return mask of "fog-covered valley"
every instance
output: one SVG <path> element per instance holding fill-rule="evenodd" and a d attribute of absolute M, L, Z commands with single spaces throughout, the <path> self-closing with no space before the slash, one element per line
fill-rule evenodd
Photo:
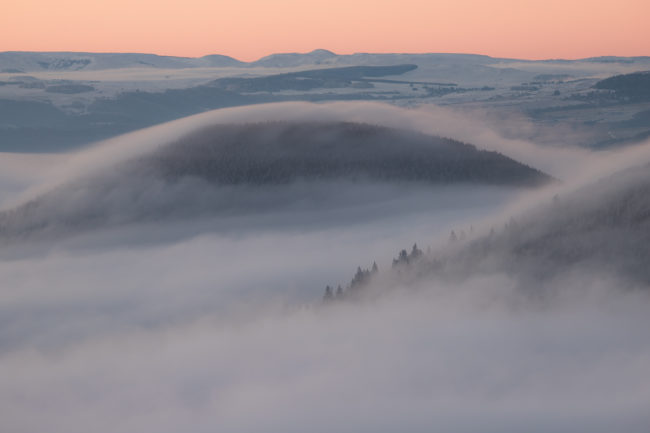
<path fill-rule="evenodd" d="M 325 431 L 357 432 L 428 431 L 479 432 L 646 432 L 650 423 L 646 403 L 650 401 L 648 315 L 648 170 L 650 142 L 605 151 L 570 145 L 554 146 L 502 133 L 484 114 L 433 107 L 407 109 L 371 102 L 304 103 L 300 102 L 241 107 L 212 111 L 113 138 L 71 153 L 8 155 L 0 183 L 0 420 L 9 432 L 190 432 Z M 531 126 L 525 120 L 510 118 L 510 125 Z"/>

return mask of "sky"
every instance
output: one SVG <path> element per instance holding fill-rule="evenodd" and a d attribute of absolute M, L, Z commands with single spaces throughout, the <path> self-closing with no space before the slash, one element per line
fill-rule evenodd
<path fill-rule="evenodd" d="M 527 59 L 560 58 L 580 58 L 604 55 L 634 56 L 650 54 L 650 27 L 646 25 L 650 10 L 650 3 L 645 0 L 623 0 L 616 2 L 577 0 L 550 0 L 543 2 L 524 0 L 464 0 L 452 1 L 412 0 L 332 0 L 325 2 L 298 0 L 188 0 L 181 2 L 166 0 L 24 0 L 4 4 L 0 19 L 0 51 L 54 51 L 141 52 L 191 57 L 222 53 L 249 62 L 269 54 L 281 52 L 306 52 L 319 48 L 328 49 L 340 54 L 359 52 L 458 52 Z"/>

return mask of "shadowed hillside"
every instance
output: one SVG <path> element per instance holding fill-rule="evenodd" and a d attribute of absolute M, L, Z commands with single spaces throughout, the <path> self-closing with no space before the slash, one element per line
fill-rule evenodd
<path fill-rule="evenodd" d="M 610 77 L 595 84 L 594 88 L 601 89 L 610 90 L 614 91 L 617 97 L 621 98 L 625 98 L 632 101 L 645 101 L 650 100 L 650 71 L 644 71 Z"/>
<path fill-rule="evenodd" d="M 137 162 L 165 179 L 175 179 L 185 176 L 194 176 L 225 184 L 253 184 L 284 183 L 300 179 L 336 179 L 340 178 L 361 179 L 366 178 L 389 181 L 416 181 L 438 183 L 473 183 L 524 186 L 535 186 L 551 180 L 547 175 L 498 153 L 478 149 L 472 145 L 449 139 L 413 132 L 366 124 L 339 122 L 287 123 L 276 122 L 242 125 L 219 125 L 200 131 L 162 148 Z"/>
<path fill-rule="evenodd" d="M 604 273 L 628 278 L 635 284 L 650 285 L 650 272 L 647 265 L 650 254 L 650 167 L 646 166 L 628 170 L 600 181 L 573 193 L 555 197 L 552 202 L 508 223 L 497 235 L 480 239 L 461 249 L 455 259 L 458 263 L 452 266 L 457 271 L 466 266 L 486 271 L 504 271 L 521 276 L 528 281 L 551 279 L 563 273 L 581 269 L 588 272 Z"/>
<path fill-rule="evenodd" d="M 218 125 L 199 130 L 171 143 L 163 144 L 149 152 L 113 165 L 105 165 L 89 175 L 78 177 L 16 208 L 0 213 L 0 232 L 4 239 L 48 235 L 134 222 L 175 218 L 189 218 L 226 211 L 252 212 L 284 206 L 295 201 L 312 200 L 316 190 L 324 197 L 336 197 L 343 184 L 360 183 L 382 185 L 411 182 L 435 185 L 469 184 L 520 187 L 536 186 L 551 181 L 549 176 L 495 152 L 483 151 L 464 143 L 414 132 L 364 124 L 341 122 L 317 122 L 295 123 L 273 122 L 269 123 Z M 300 188 L 288 188 L 288 184 L 298 184 Z"/>
<path fill-rule="evenodd" d="M 629 288 L 650 287 L 650 271 L 647 266 L 650 256 L 650 165 L 626 170 L 565 195 L 556 195 L 552 200 L 510 220 L 500 227 L 493 227 L 488 234 L 474 233 L 473 228 L 458 228 L 450 233 L 447 246 L 440 250 L 423 252 L 414 245 L 411 253 L 401 250 L 388 274 L 392 280 L 391 286 L 424 284 L 435 279 L 456 283 L 481 276 L 504 275 L 514 278 L 519 286 L 531 295 L 540 296 L 547 292 L 536 290 L 544 287 L 557 289 L 557 280 L 586 277 L 617 280 Z"/>

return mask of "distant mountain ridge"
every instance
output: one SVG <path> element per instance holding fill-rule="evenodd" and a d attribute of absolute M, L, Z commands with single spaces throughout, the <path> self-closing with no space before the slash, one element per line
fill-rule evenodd
<path fill-rule="evenodd" d="M 182 68 L 243 66 L 245 63 L 228 56 L 220 55 L 209 55 L 197 58 L 176 57 L 142 53 L 96 53 L 74 52 L 0 52 L 0 72 L 9 71 L 7 72 L 64 71 L 97 70 L 143 67 L 178 69 Z"/>
<path fill-rule="evenodd" d="M 164 56 L 145 53 L 101 53 L 79 52 L 0 52 L 0 72 L 10 73 L 55 71 L 101 70 L 144 67 L 176 69 L 206 67 L 239 67 L 294 68 L 304 66 L 341 66 L 359 64 L 369 64 L 384 65 L 394 63 L 408 63 L 410 59 L 455 59 L 486 63 L 498 60 L 487 56 L 467 54 L 446 54 L 358 53 L 346 55 L 340 55 L 324 49 L 317 49 L 307 53 L 280 53 L 272 54 L 250 62 L 241 61 L 225 55 L 213 54 L 195 58 L 189 57 Z"/>
<path fill-rule="evenodd" d="M 218 55 L 190 58 L 131 53 L 46 53 L 0 52 L 0 150 L 24 152 L 66 150 L 159 123 L 218 108 L 288 101 L 372 101 L 405 106 L 476 104 L 487 109 L 520 111 L 540 126 L 539 131 L 551 130 L 550 125 L 559 122 L 576 131 L 562 139 L 581 146 L 602 148 L 639 141 L 649 136 L 647 97 L 641 98 L 642 87 L 615 90 L 593 89 L 594 84 L 606 77 L 650 69 L 650 58 L 605 57 L 580 60 L 559 60 L 539 61 L 502 59 L 470 54 L 382 54 L 362 53 L 339 55 L 327 50 L 316 50 L 309 53 L 289 53 L 273 54 L 253 62 L 242 62 L 227 56 Z M 514 138 L 554 143 L 553 133 L 507 128 L 502 133 Z M 620 105 L 621 113 L 610 110 L 604 117 L 600 111 L 603 105 Z"/>
<path fill-rule="evenodd" d="M 268 55 L 252 63 L 257 66 L 276 67 L 284 67 L 299 66 L 308 62 L 312 64 L 320 64 L 339 56 L 329 50 L 317 49 L 307 53 L 281 53 Z"/>
<path fill-rule="evenodd" d="M 340 55 L 324 49 L 317 49 L 307 53 L 280 53 L 272 54 L 250 62 L 241 61 L 227 55 L 213 54 L 195 58 L 189 57 L 167 56 L 144 53 L 103 53 L 81 52 L 28 52 L 16 51 L 0 52 L 0 73 L 14 73 L 44 71 L 61 71 L 98 70 L 143 67 L 176 69 L 206 67 L 254 67 L 285 68 L 320 65 L 342 66 L 361 63 L 383 65 L 389 63 L 408 63 L 418 60 L 447 60 L 452 59 L 480 64 L 507 60 L 523 62 L 536 62 L 529 60 L 496 58 L 484 55 L 455 53 L 360 53 Z M 579 59 L 575 61 L 632 63 L 638 60 L 646 60 L 650 57 L 610 57 Z M 550 60 L 546 61 L 569 62 L 574 60 Z"/>

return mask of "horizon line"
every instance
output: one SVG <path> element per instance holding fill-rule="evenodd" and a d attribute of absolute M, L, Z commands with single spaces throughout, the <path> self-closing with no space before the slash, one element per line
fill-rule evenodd
<path fill-rule="evenodd" d="M 518 60 L 534 62 L 549 61 L 576 61 L 603 58 L 650 58 L 650 54 L 646 55 L 638 55 L 628 56 L 609 54 L 594 56 L 569 58 L 563 57 L 534 58 L 524 57 L 502 57 L 470 52 L 399 52 L 380 52 L 362 51 L 340 54 L 328 49 L 321 48 L 317 48 L 310 51 L 303 52 L 295 51 L 289 51 L 273 52 L 250 61 L 242 60 L 228 54 L 214 53 L 210 53 L 198 56 L 185 56 L 169 54 L 163 54 L 155 52 L 135 51 L 105 51 L 101 50 L 97 51 L 73 50 L 10 50 L 0 51 L 0 54 L 13 53 L 52 54 L 60 53 L 75 54 L 106 54 L 139 55 L 150 55 L 162 57 L 185 59 L 198 59 L 211 56 L 220 56 L 229 58 L 242 63 L 254 63 L 273 56 L 282 55 L 307 55 L 319 52 L 326 52 L 338 57 L 362 55 L 459 55 L 485 57 L 497 60 Z"/>

